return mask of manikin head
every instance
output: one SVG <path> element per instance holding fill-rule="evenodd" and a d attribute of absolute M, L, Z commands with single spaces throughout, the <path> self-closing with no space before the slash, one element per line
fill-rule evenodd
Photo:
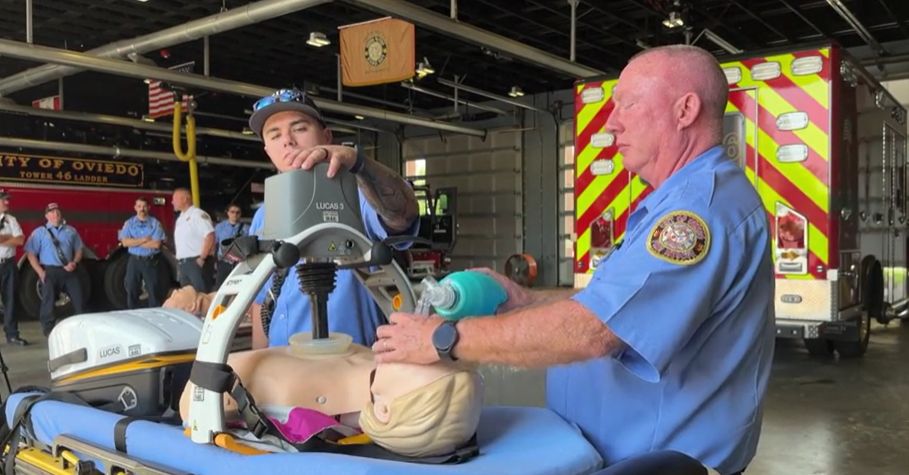
<path fill-rule="evenodd" d="M 359 423 L 363 431 L 377 444 L 395 453 L 415 457 L 440 455 L 450 453 L 464 445 L 476 432 L 483 403 L 484 387 L 481 376 L 471 368 L 451 363 L 439 362 L 431 365 L 422 365 L 393 363 L 378 365 L 371 388 L 372 400 L 360 413 Z"/>
<path fill-rule="evenodd" d="M 728 92 L 727 80 L 715 58 L 703 49 L 685 45 L 671 45 L 646 50 L 633 57 L 621 73 L 612 98 L 614 108 L 605 125 L 606 130 L 613 134 L 618 151 L 623 155 L 623 165 L 656 188 L 691 160 L 722 140 L 722 123 Z"/>

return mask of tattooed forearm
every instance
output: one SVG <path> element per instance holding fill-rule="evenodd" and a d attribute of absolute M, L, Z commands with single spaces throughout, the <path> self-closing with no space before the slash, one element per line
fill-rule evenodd
<path fill-rule="evenodd" d="M 360 187 L 369 203 L 374 207 L 390 231 L 401 232 L 408 229 L 418 215 L 418 206 L 412 189 L 402 178 L 380 163 L 372 160 L 367 160 L 362 168 L 357 174 L 357 179 Z"/>

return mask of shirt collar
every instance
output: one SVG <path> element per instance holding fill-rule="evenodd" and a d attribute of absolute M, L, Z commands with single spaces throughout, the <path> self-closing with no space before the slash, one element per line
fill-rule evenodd
<path fill-rule="evenodd" d="M 639 205 L 637 209 L 651 208 L 662 202 L 677 185 L 683 183 L 691 176 L 703 170 L 714 168 L 722 160 L 728 159 L 725 153 L 724 147 L 716 145 L 697 156 L 681 168 L 666 179 L 661 186 L 648 195 Z"/>

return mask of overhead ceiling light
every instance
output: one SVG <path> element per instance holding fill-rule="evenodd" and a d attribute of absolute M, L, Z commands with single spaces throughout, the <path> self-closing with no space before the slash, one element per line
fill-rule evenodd
<path fill-rule="evenodd" d="M 684 21 L 680 13 L 681 9 L 680 0 L 674 0 L 673 5 L 673 10 L 669 14 L 668 18 L 664 19 L 662 23 L 666 28 L 673 29 L 678 28 L 684 26 Z"/>
<path fill-rule="evenodd" d="M 421 79 L 428 75 L 436 73 L 434 69 L 429 62 L 428 58 L 424 57 L 422 62 L 418 62 L 415 72 L 418 78 Z"/>
<path fill-rule="evenodd" d="M 684 26 L 684 21 L 681 16 L 678 12 L 672 11 L 674 12 L 670 12 L 669 17 L 663 20 L 662 23 L 665 27 L 672 29 Z"/>
<path fill-rule="evenodd" d="M 353 117 L 357 120 L 363 120 L 366 118 L 363 116 L 358 114 Z"/>
<path fill-rule="evenodd" d="M 518 86 L 516 85 L 511 87 L 510 91 L 508 93 L 509 96 L 514 98 L 523 96 L 525 95 L 524 91 Z"/>
<path fill-rule="evenodd" d="M 155 120 L 154 118 L 147 115 L 143 115 L 141 119 L 142 120 L 146 122 L 155 122 Z"/>
<path fill-rule="evenodd" d="M 243 135 L 247 135 L 249 136 L 254 135 L 254 131 L 248 127 L 244 127 L 241 132 Z"/>
<path fill-rule="evenodd" d="M 331 41 L 327 38 L 325 34 L 320 32 L 311 32 L 309 38 L 305 43 L 309 45 L 315 47 L 323 47 L 331 44 Z"/>

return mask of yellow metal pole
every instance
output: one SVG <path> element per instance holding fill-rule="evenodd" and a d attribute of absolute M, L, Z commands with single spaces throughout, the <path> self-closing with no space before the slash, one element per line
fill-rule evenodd
<path fill-rule="evenodd" d="M 189 162 L 191 193 L 194 206 L 199 207 L 200 205 L 198 174 L 198 166 L 196 158 L 196 139 L 195 120 L 190 107 L 187 112 L 186 125 L 187 147 L 185 153 L 182 147 L 181 135 L 182 117 L 182 100 L 178 100 L 174 102 L 173 123 L 173 148 L 175 155 L 179 160 Z"/>

